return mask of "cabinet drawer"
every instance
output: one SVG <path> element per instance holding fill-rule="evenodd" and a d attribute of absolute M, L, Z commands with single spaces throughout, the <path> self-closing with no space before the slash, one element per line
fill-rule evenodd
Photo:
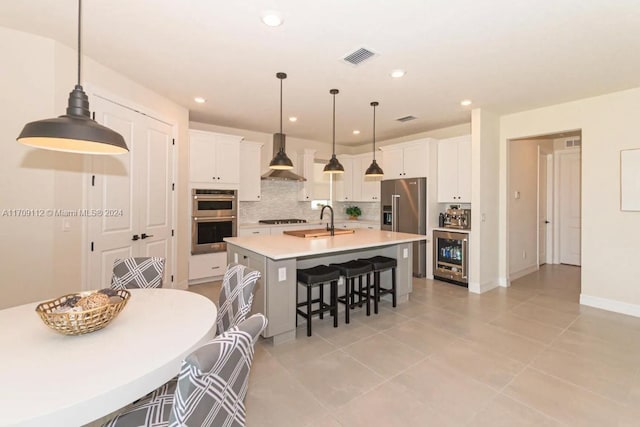
<path fill-rule="evenodd" d="M 255 228 L 239 228 L 238 231 L 238 236 L 241 237 L 245 236 L 262 235 L 270 235 L 271 233 L 270 228 L 268 227 L 257 227 Z"/>
<path fill-rule="evenodd" d="M 226 262 L 227 256 L 226 252 L 218 252 L 218 253 L 195 255 L 190 256 L 189 263 L 189 280 L 195 280 L 207 278 L 211 278 L 224 275 L 226 268 Z"/>

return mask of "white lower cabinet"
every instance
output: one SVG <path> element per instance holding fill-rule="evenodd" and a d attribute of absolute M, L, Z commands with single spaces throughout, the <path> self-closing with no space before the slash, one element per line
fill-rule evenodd
<path fill-rule="evenodd" d="M 224 275 L 226 268 L 226 264 L 227 256 L 226 252 L 219 252 L 207 254 L 191 255 L 189 259 L 189 281 L 197 281 L 201 282 L 210 279 Z"/>
<path fill-rule="evenodd" d="M 244 227 L 238 229 L 238 236 L 241 237 L 246 236 L 265 235 L 269 235 L 271 234 L 270 229 L 270 227 L 266 227 L 244 228 Z"/>

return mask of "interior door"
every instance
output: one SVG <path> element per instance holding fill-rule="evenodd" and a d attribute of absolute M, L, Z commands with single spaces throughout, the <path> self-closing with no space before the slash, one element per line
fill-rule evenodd
<path fill-rule="evenodd" d="M 538 147 L 539 152 L 538 159 L 538 181 L 538 245 L 539 251 L 538 264 L 541 265 L 546 263 L 547 256 L 546 252 L 547 246 L 547 230 L 548 226 L 547 211 L 547 155 L 540 153 L 540 147 Z"/>
<path fill-rule="evenodd" d="M 115 156 L 91 156 L 90 164 L 91 181 L 88 188 L 87 204 L 90 211 L 103 214 L 87 217 L 89 251 L 85 289 L 108 288 L 111 279 L 113 262 L 116 258 L 140 256 L 160 256 L 166 258 L 164 284 L 173 273 L 171 229 L 172 225 L 173 197 L 171 186 L 173 178 L 173 169 L 171 127 L 130 109 L 96 97 L 90 103 L 95 108 L 96 120 L 122 134 L 130 151 L 126 154 Z"/>
<path fill-rule="evenodd" d="M 559 199 L 560 221 L 560 262 L 566 264 L 581 265 L 581 156 L 579 151 L 573 151 L 568 153 L 558 152 L 559 162 Z"/>

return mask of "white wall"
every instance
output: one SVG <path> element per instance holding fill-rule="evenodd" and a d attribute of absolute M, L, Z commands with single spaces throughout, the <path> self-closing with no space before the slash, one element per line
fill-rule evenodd
<path fill-rule="evenodd" d="M 469 284 L 469 291 L 478 293 L 484 292 L 499 285 L 498 269 L 499 263 L 498 238 L 499 228 L 498 204 L 499 160 L 499 121 L 498 116 L 486 110 L 474 109 L 472 113 L 472 164 L 471 168 L 472 190 L 472 229 L 469 256 L 470 269 Z"/>
<path fill-rule="evenodd" d="M 0 158 L 0 212 L 6 209 L 50 209 L 55 208 L 74 209 L 84 207 L 84 156 L 29 148 L 16 142 L 16 138 L 26 122 L 64 115 L 68 95 L 76 81 L 76 54 L 74 50 L 48 39 L 0 27 L 0 49 L 3 53 L 3 61 L 0 70 L 0 139 L 3 144 L 3 154 Z M 53 297 L 82 289 L 82 260 L 88 244 L 82 241 L 83 218 L 71 218 L 72 231 L 62 233 L 62 218 L 40 217 L 11 217 L 0 215 L 0 275 L 3 281 L 0 308 Z M 147 106 L 177 124 L 177 144 L 186 139 L 188 118 L 188 111 L 86 57 L 83 61 L 83 80 L 123 99 L 131 100 L 139 106 Z M 180 253 L 189 254 L 189 244 L 187 179 L 178 176 L 178 280 L 183 280 L 186 288 L 187 268 L 187 256 L 180 257 Z M 180 173 L 186 173 L 186 150 L 179 146 L 177 155 Z"/>
<path fill-rule="evenodd" d="M 508 208 L 509 236 L 508 246 L 509 252 L 509 274 L 510 280 L 514 280 L 537 269 L 537 250 L 538 246 L 537 223 L 538 158 L 538 140 L 518 140 L 510 142 L 508 146 L 509 154 Z M 515 192 L 519 193 L 519 198 L 516 198 Z"/>
<path fill-rule="evenodd" d="M 500 166 L 500 206 L 501 218 L 506 216 L 507 209 L 506 196 L 507 169 L 506 146 L 509 139 L 556 133 L 562 131 L 582 129 L 582 144 L 582 303 L 640 316 L 640 287 L 638 283 L 638 258 L 640 254 L 640 241 L 638 231 L 640 227 L 640 212 L 620 212 L 620 150 L 640 147 L 638 120 L 640 116 L 640 88 L 629 90 L 504 116 L 500 119 L 500 143 L 501 147 Z M 506 237 L 507 221 L 501 221 L 501 253 L 506 253 L 507 242 Z M 508 273 L 506 263 L 501 263 L 500 275 L 506 279 Z"/>

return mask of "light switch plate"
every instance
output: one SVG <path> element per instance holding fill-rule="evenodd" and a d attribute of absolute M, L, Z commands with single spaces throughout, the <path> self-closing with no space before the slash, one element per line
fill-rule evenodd
<path fill-rule="evenodd" d="M 278 280 L 281 281 L 285 281 L 286 279 L 286 268 L 284 267 L 282 267 L 278 269 Z"/>
<path fill-rule="evenodd" d="M 408 248 L 404 248 L 403 251 L 403 258 L 408 258 Z"/>
<path fill-rule="evenodd" d="M 238 263 L 238 254 L 236 253 L 234 253 L 234 263 Z"/>

